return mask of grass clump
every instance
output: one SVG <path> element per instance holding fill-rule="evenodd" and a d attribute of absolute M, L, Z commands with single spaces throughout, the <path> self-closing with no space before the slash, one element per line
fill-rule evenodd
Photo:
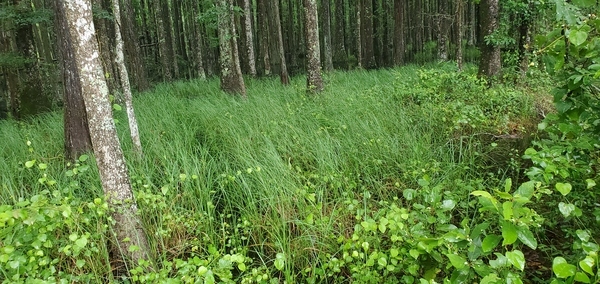
<path fill-rule="evenodd" d="M 182 82 L 159 85 L 153 91 L 137 95 L 134 101 L 145 155 L 142 161 L 133 157 L 125 122 L 118 125 L 140 211 L 157 260 L 158 271 L 148 271 L 146 262 L 131 270 L 132 280 L 140 282 L 164 281 L 169 279 L 251 283 L 357 281 L 367 283 L 412 283 L 420 279 L 453 278 L 447 256 L 455 248 L 444 243 L 426 242 L 422 239 L 440 239 L 440 233 L 468 227 L 468 219 L 477 216 L 469 192 L 492 185 L 521 170 L 518 164 L 511 171 L 497 166 L 509 161 L 491 161 L 500 148 L 516 148 L 513 144 L 500 142 L 502 135 L 519 135 L 527 130 L 527 122 L 535 118 L 534 100 L 521 89 L 508 86 L 489 88 L 470 72 L 455 73 L 451 65 L 437 65 L 431 68 L 406 67 L 393 70 L 334 72 L 326 75 L 327 89 L 319 96 L 306 96 L 304 77 L 293 78 L 289 87 L 282 86 L 275 80 L 248 80 L 248 99 L 231 97 L 219 91 L 218 80 Z M 101 191 L 94 164 L 88 160 L 65 166 L 62 154 L 62 126 L 59 112 L 24 123 L 6 121 L 1 124 L 2 137 L 9 137 L 0 149 L 4 160 L 0 164 L 2 191 L 0 199 L 5 206 L 0 214 L 17 210 L 21 203 L 41 195 L 60 206 L 76 201 L 79 214 L 103 229 L 108 222 L 95 208 L 102 204 Z M 52 246 L 47 253 L 55 267 L 34 277 L 46 280 L 60 276 L 57 271 L 65 271 L 70 275 L 107 273 L 110 269 L 105 244 L 107 231 L 81 225 L 77 237 Z M 1 265 L 6 279 L 33 276 L 13 267 L 16 255 L 27 255 L 34 242 L 21 242 Z M 95 247 L 88 255 L 101 257 L 90 259 L 65 254 L 63 244 L 74 246 L 86 231 L 90 234 L 84 247 Z M 56 227 L 55 235 L 74 234 L 71 228 Z M 7 227 L 1 227 L 3 243 L 11 242 Z M 80 270 L 70 270 L 66 263 L 82 264 Z M 11 220 L 27 227 L 26 217 Z M 116 112 L 117 120 L 125 121 L 125 113 Z M 45 168 L 27 167 L 34 160 Z M 38 181 L 50 177 L 54 182 Z"/>

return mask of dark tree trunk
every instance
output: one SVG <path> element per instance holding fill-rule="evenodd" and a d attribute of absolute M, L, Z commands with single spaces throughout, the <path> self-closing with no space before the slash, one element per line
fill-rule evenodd
<path fill-rule="evenodd" d="M 361 31 L 362 54 L 362 67 L 368 69 L 372 69 L 376 67 L 376 64 L 374 54 L 373 15 L 373 11 L 372 0 L 358 0 L 362 2 L 361 4 L 361 21 L 360 19 L 361 26 L 360 33 Z"/>
<path fill-rule="evenodd" d="M 334 67 L 339 68 L 346 69 L 348 68 L 347 59 L 347 55 L 345 43 L 345 5 L 344 0 L 334 0 L 334 12 L 335 16 L 334 29 L 335 30 L 333 38 L 333 61 Z"/>
<path fill-rule="evenodd" d="M 500 74 L 501 68 L 501 51 L 499 46 L 493 43 L 487 44 L 485 38 L 487 36 L 491 35 L 498 29 L 499 25 L 498 19 L 499 15 L 499 0 L 482 0 L 480 3 L 480 21 L 482 36 L 480 47 L 481 51 L 481 57 L 479 67 L 479 76 L 494 77 Z"/>
<path fill-rule="evenodd" d="M 456 59 L 458 70 L 462 72 L 463 66 L 463 46 L 462 48 L 463 42 L 463 22 L 464 4 L 464 0 L 457 0 L 456 17 L 456 27 L 457 31 L 456 46 Z"/>
<path fill-rule="evenodd" d="M 269 24 L 267 14 L 267 6 L 265 0 L 257 0 L 257 8 L 258 12 L 257 19 L 259 23 L 259 28 L 257 32 L 259 40 L 259 52 L 263 69 L 264 75 L 271 75 L 271 68 L 269 48 Z"/>
<path fill-rule="evenodd" d="M 394 65 L 399 66 L 404 64 L 405 41 L 404 34 L 404 5 L 402 0 L 394 0 Z"/>
<path fill-rule="evenodd" d="M 167 38 L 167 29 L 165 26 L 163 19 L 163 8 L 160 0 L 152 0 L 154 10 L 155 14 L 155 21 L 157 32 L 157 36 L 156 40 L 158 43 L 158 54 L 162 67 L 163 74 L 162 78 L 167 81 L 172 81 L 173 77 L 171 70 L 170 58 L 169 53 L 170 48 L 169 47 L 170 42 Z"/>
<path fill-rule="evenodd" d="M 134 81 L 134 84 L 138 91 L 142 91 L 148 89 L 148 82 L 144 60 L 143 60 L 140 46 L 138 38 L 138 31 L 137 23 L 135 20 L 135 15 L 131 0 L 122 0 L 122 15 L 121 19 L 122 25 L 122 30 L 124 35 L 125 53 L 128 60 L 128 70 L 130 70 Z"/>
<path fill-rule="evenodd" d="M 324 84 L 321 75 L 321 66 L 320 53 L 318 29 L 318 15 L 317 11 L 316 0 L 304 0 L 305 16 L 305 26 L 307 50 L 307 92 L 314 94 L 322 92 L 324 88 Z"/>

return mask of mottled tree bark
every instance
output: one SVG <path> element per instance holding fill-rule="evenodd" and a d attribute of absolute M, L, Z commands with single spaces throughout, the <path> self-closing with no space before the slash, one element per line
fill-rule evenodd
<path fill-rule="evenodd" d="M 493 43 L 486 43 L 485 37 L 491 35 L 498 29 L 499 25 L 498 18 L 499 20 L 499 0 L 482 0 L 480 3 L 480 22 L 483 39 L 480 45 L 481 55 L 478 76 L 494 77 L 500 74 L 501 68 L 501 51 L 499 46 Z"/>
<path fill-rule="evenodd" d="M 456 24 L 457 34 L 456 47 L 457 45 L 456 54 L 456 59 L 457 65 L 459 72 L 463 70 L 463 50 L 462 46 L 463 42 L 462 38 L 463 36 L 463 22 L 464 4 L 464 0 L 457 0 L 456 17 Z"/>
<path fill-rule="evenodd" d="M 322 26 L 321 26 L 323 37 L 323 41 L 324 69 L 327 71 L 332 71 L 333 69 L 332 41 L 331 30 L 331 15 L 330 10 L 331 0 L 322 0 L 321 3 L 322 11 L 323 13 L 321 17 L 322 21 L 321 22 Z"/>
<path fill-rule="evenodd" d="M 138 128 L 136 117 L 134 111 L 128 71 L 125 64 L 123 49 L 124 45 L 121 33 L 120 8 L 118 0 L 112 0 L 113 13 L 115 17 L 115 40 L 116 44 L 115 53 L 115 59 L 123 92 L 127 116 L 128 118 L 130 133 L 133 144 L 133 149 L 138 157 L 142 157 L 143 153 Z"/>
<path fill-rule="evenodd" d="M 137 264 L 140 259 L 147 259 L 149 255 L 147 240 L 137 213 L 137 208 L 132 191 L 123 154 L 120 145 L 112 115 L 108 89 L 102 70 L 92 17 L 92 10 L 90 1 L 74 0 L 65 0 L 60 3 L 64 5 L 65 17 L 69 27 L 69 33 L 72 39 L 77 68 L 79 75 L 84 98 L 94 152 L 103 188 L 109 204 L 114 210 L 112 214 L 114 221 L 113 228 L 118 249 L 115 255 L 122 255 L 132 264 Z M 130 246 L 136 246 L 138 250 L 131 250 Z"/>
<path fill-rule="evenodd" d="M 442 61 L 448 61 L 448 45 L 447 47 L 448 39 L 448 33 L 450 26 L 451 18 L 448 14 L 448 0 L 441 0 L 439 7 L 439 12 L 435 20 L 437 33 L 437 47 L 438 59 Z"/>
<path fill-rule="evenodd" d="M 201 79 L 206 79 L 206 74 L 203 57 L 203 46 L 202 35 L 203 31 L 201 25 L 199 25 L 198 21 L 194 19 L 193 23 L 195 50 L 194 55 L 195 53 L 195 65 L 196 71 Z M 199 9 L 198 4 L 194 1 L 192 4 L 192 18 L 196 19 L 199 14 Z"/>
<path fill-rule="evenodd" d="M 402 0 L 394 0 L 394 65 L 399 66 L 404 63 L 405 42 L 404 39 L 404 10 L 403 12 L 404 5 Z"/>
<path fill-rule="evenodd" d="M 235 30 L 233 14 L 233 4 L 232 0 L 219 0 L 219 11 L 218 20 L 219 40 L 220 58 L 221 74 L 220 79 L 221 85 L 221 89 L 228 93 L 237 94 L 242 96 L 246 96 L 246 91 L 245 86 L 241 72 L 235 35 Z"/>
<path fill-rule="evenodd" d="M 305 16 L 305 26 L 307 50 L 307 91 L 314 94 L 322 92 L 324 88 L 323 80 L 321 74 L 321 66 L 318 27 L 318 16 L 316 4 L 316 0 L 304 0 Z"/>
<path fill-rule="evenodd" d="M 280 9 L 278 0 L 273 0 L 273 12 L 274 16 L 273 19 L 273 23 L 276 29 L 277 43 L 278 51 L 280 59 L 280 80 L 283 85 L 289 85 L 289 77 L 286 64 L 284 46 L 282 33 L 282 29 L 280 21 Z"/>
<path fill-rule="evenodd" d="M 62 4 L 54 4 L 54 10 L 56 17 L 55 23 L 59 48 L 59 60 L 63 78 L 64 94 L 64 144 L 65 156 L 67 160 L 74 160 L 84 153 L 92 151 L 92 144 L 88 124 L 88 120 L 85 108 L 79 74 L 75 59 L 73 43 L 69 33 L 68 24 L 65 20 L 65 12 Z"/>
<path fill-rule="evenodd" d="M 244 32 L 246 36 L 246 51 L 248 59 L 248 64 L 251 77 L 252 76 L 256 76 L 257 73 L 256 68 L 256 58 L 254 50 L 254 46 L 253 29 L 252 21 L 253 15 L 251 9 L 251 5 L 250 0 L 243 0 L 244 7 Z"/>

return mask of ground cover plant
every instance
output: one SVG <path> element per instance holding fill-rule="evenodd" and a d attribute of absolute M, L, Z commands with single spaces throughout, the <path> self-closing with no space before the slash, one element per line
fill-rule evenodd
<path fill-rule="evenodd" d="M 118 281 L 140 283 L 457 283 L 596 282 L 598 269 L 595 221 L 583 218 L 584 210 L 597 208 L 596 204 L 582 202 L 595 198 L 593 191 L 578 190 L 580 185 L 594 190 L 597 176 L 574 165 L 568 175 L 562 173 L 562 164 L 572 165 L 561 152 L 551 156 L 541 142 L 526 150 L 530 140 L 537 137 L 537 123 L 551 110 L 544 105 L 547 82 L 542 74 L 532 69 L 529 80 L 533 85 L 490 84 L 476 77 L 473 66 L 459 74 L 451 63 L 425 67 L 409 66 L 392 70 L 334 72 L 326 74 L 327 88 L 319 97 L 305 94 L 305 77 L 292 78 L 290 87 L 282 87 L 277 80 L 247 80 L 248 99 L 231 97 L 219 91 L 218 80 L 181 82 L 156 86 L 153 91 L 136 95 L 135 102 L 145 157 L 137 159 L 128 143 L 125 115 L 116 104 L 114 114 L 118 124 L 140 212 L 155 258 L 128 269 L 132 275 L 113 276 L 108 249 L 111 221 L 92 156 L 82 155 L 76 162 L 66 163 L 62 155 L 62 113 L 52 113 L 23 122 L 1 121 L 0 172 L 0 277 L 6 283 L 31 282 L 97 282 Z M 559 182 L 548 182 L 548 176 L 563 176 Z M 586 183 L 567 182 L 569 174 Z M 567 233 L 558 242 L 554 239 L 558 233 Z M 548 195 L 555 190 L 561 195 Z"/>

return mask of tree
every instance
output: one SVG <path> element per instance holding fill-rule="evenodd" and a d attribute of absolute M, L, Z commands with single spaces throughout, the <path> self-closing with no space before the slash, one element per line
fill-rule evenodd
<path fill-rule="evenodd" d="M 138 91 L 142 91 L 148 89 L 148 79 L 146 73 L 145 64 L 142 55 L 138 37 L 138 28 L 133 7 L 132 0 L 123 0 L 121 5 L 123 9 L 121 15 L 122 29 L 125 47 L 125 52 L 127 56 L 129 64 L 128 70 L 132 71 L 134 79 L 134 83 Z"/>
<path fill-rule="evenodd" d="M 493 77 L 499 75 L 501 68 L 501 52 L 500 47 L 496 44 L 489 37 L 498 29 L 499 25 L 498 16 L 499 18 L 499 0 L 481 0 L 480 5 L 480 27 L 483 34 L 483 39 L 481 42 L 481 55 L 479 67 L 479 76 Z"/>
<path fill-rule="evenodd" d="M 289 85 L 289 77 L 286 64 L 284 46 L 282 33 L 282 29 L 280 21 L 280 11 L 279 2 L 280 1 L 276 0 L 272 2 L 273 6 L 273 11 L 274 15 L 273 19 L 276 30 L 277 43 L 278 51 L 280 58 L 280 80 L 283 85 Z"/>
<path fill-rule="evenodd" d="M 242 96 L 246 96 L 246 90 L 241 71 L 238 54 L 237 43 L 235 35 L 235 28 L 233 14 L 233 4 L 232 0 L 219 0 L 218 29 L 220 55 L 221 77 L 220 75 L 221 89 L 228 93 L 237 94 Z"/>
<path fill-rule="evenodd" d="M 244 30 L 246 37 L 247 52 L 249 69 L 250 71 L 250 75 L 255 76 L 257 75 L 256 68 L 254 46 L 252 22 L 253 15 L 251 9 L 251 5 L 250 0 L 243 0 L 244 8 Z"/>
<path fill-rule="evenodd" d="M 404 53 L 405 49 L 404 34 L 404 1 L 399 0 L 395 0 L 394 3 L 394 61 L 394 65 L 398 66 L 404 64 Z"/>
<path fill-rule="evenodd" d="M 455 14 L 456 20 L 457 37 L 456 44 L 456 59 L 458 70 L 462 72 L 463 64 L 463 51 L 462 47 L 463 25 L 464 2 L 465 0 L 457 0 L 456 15 Z"/>
<path fill-rule="evenodd" d="M 334 19 L 335 17 L 334 27 L 335 31 L 333 37 L 333 43 L 334 47 L 333 55 L 334 67 L 347 69 L 347 53 L 345 43 L 345 15 L 344 11 L 345 5 L 344 0 L 334 0 Z"/>
<path fill-rule="evenodd" d="M 55 3 L 54 7 L 55 15 L 57 15 L 55 24 L 59 46 L 58 46 L 60 58 L 64 89 L 64 147 L 66 159 L 71 160 L 77 159 L 81 155 L 92 150 L 92 143 L 89 130 L 87 115 L 83 98 L 82 89 L 74 53 L 73 43 L 69 34 L 68 24 L 65 20 L 65 14 L 63 5 Z"/>
<path fill-rule="evenodd" d="M 121 82 L 129 125 L 130 133 L 133 144 L 134 151 L 140 158 L 143 153 L 136 119 L 133 107 L 131 90 L 128 71 L 125 65 L 123 47 L 124 45 L 121 33 L 121 28 L 120 8 L 118 0 L 112 0 L 112 6 L 115 19 L 115 40 L 116 44 L 115 53 L 115 60 L 119 73 L 119 77 Z"/>
<path fill-rule="evenodd" d="M 372 0 L 358 0 L 362 2 L 360 7 L 361 7 L 360 31 L 362 47 L 362 67 L 369 69 L 375 68 L 376 66 L 374 51 L 373 18 L 373 9 Z"/>
<path fill-rule="evenodd" d="M 156 25 L 157 35 L 157 40 L 159 44 L 159 56 L 161 60 L 163 75 L 164 80 L 169 81 L 173 80 L 173 76 L 171 72 L 171 67 L 169 63 L 170 47 L 170 43 L 167 39 L 167 33 L 168 31 L 164 24 L 163 17 L 162 6 L 160 0 L 153 0 L 153 5 L 155 12 Z"/>
<path fill-rule="evenodd" d="M 307 86 L 308 92 L 315 94 L 316 93 L 320 93 L 324 88 L 323 80 L 321 74 L 321 68 L 320 51 L 318 31 L 318 17 L 316 4 L 316 0 L 304 0 L 305 16 L 305 20 L 306 22 L 305 27 L 307 50 Z"/>
<path fill-rule="evenodd" d="M 114 220 L 113 228 L 117 245 L 115 255 L 123 255 L 135 265 L 141 259 L 148 258 L 149 254 L 147 240 L 141 225 L 133 195 L 122 150 L 120 145 L 112 115 L 108 89 L 104 76 L 99 56 L 98 45 L 95 38 L 95 30 L 92 18 L 92 9 L 90 1 L 74 0 L 64 0 L 57 4 L 63 6 L 59 9 L 64 12 L 64 16 L 68 25 L 69 34 L 73 44 L 76 65 L 82 89 L 94 153 L 99 171 L 103 189 L 109 204 L 113 209 L 112 216 Z"/>
<path fill-rule="evenodd" d="M 332 49 L 331 23 L 330 10 L 331 0 L 322 0 L 321 5 L 323 14 L 322 15 L 322 23 L 323 45 L 323 53 L 325 61 L 324 67 L 327 72 L 333 70 Z"/>

